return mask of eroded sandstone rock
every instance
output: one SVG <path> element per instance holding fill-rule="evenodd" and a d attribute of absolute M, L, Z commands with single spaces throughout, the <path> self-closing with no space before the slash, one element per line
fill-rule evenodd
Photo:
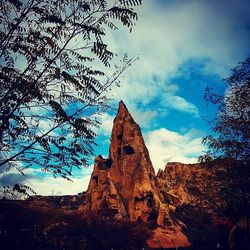
<path fill-rule="evenodd" d="M 134 120 L 121 100 L 119 107 L 114 123 L 111 138 L 110 153 L 108 159 L 104 159 L 100 156 L 96 157 L 93 171 L 86 195 L 86 202 L 80 209 L 84 211 L 90 211 L 107 216 L 113 216 L 117 218 L 123 218 L 127 217 L 132 220 L 142 221 L 152 223 L 156 225 L 152 238 L 147 241 L 149 247 L 160 248 L 183 247 L 191 245 L 187 238 L 182 232 L 182 223 L 173 219 L 174 207 L 170 204 L 165 202 L 156 185 L 156 179 L 154 169 L 150 160 L 148 151 L 145 145 L 140 128 Z"/>
<path fill-rule="evenodd" d="M 195 184 L 196 187 L 199 187 L 205 175 L 209 179 L 209 172 L 203 167 L 199 164 L 187 164 L 176 162 L 169 162 L 165 167 L 164 171 L 160 169 L 157 174 L 156 179 L 156 184 L 165 202 L 170 204 L 176 207 L 180 206 L 184 204 L 190 204 L 191 200 L 190 194 L 188 190 L 189 183 Z"/>

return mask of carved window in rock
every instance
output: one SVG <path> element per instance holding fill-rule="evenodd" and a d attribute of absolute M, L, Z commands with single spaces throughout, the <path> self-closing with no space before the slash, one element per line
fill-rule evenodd
<path fill-rule="evenodd" d="M 112 159 L 108 158 L 109 159 L 104 159 L 100 161 L 99 160 L 98 167 L 99 169 L 104 170 L 110 168 L 111 168 L 112 164 Z"/>
<path fill-rule="evenodd" d="M 137 202 L 142 200 L 138 197 L 134 197 L 134 202 Z"/>
<path fill-rule="evenodd" d="M 98 176 L 93 176 L 93 180 L 95 180 L 95 181 L 98 186 Z"/>
<path fill-rule="evenodd" d="M 147 222 L 152 221 L 156 222 L 157 220 L 157 216 L 158 216 L 156 212 L 156 211 L 153 210 L 149 215 L 149 216 L 147 220 Z"/>
<path fill-rule="evenodd" d="M 147 202 L 147 206 L 150 208 L 154 207 L 153 206 L 153 202 L 151 198 L 149 198 Z"/>
<path fill-rule="evenodd" d="M 149 174 L 149 177 L 152 181 L 153 177 L 153 176 L 150 172 Z"/>
<path fill-rule="evenodd" d="M 122 132 L 121 134 L 118 134 L 117 137 L 118 140 L 122 140 L 123 136 Z"/>
<path fill-rule="evenodd" d="M 123 147 L 123 150 L 126 155 L 131 155 L 135 153 L 135 152 L 132 146 L 128 145 L 127 145 Z"/>
<path fill-rule="evenodd" d="M 121 154 L 121 148 L 119 146 L 117 152 L 120 157 Z"/>
<path fill-rule="evenodd" d="M 164 220 L 164 225 L 167 226 L 172 226 L 172 223 L 170 218 L 166 217 Z"/>

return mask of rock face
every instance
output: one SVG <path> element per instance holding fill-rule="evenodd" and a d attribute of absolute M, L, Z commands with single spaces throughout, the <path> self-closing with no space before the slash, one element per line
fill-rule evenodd
<path fill-rule="evenodd" d="M 185 164 L 177 162 L 169 162 L 165 167 L 164 171 L 160 169 L 159 170 L 156 176 L 157 184 L 156 182 L 158 188 L 162 194 L 165 201 L 166 202 L 176 207 L 184 204 L 188 204 L 191 202 L 191 198 L 187 186 L 190 182 L 196 185 L 195 186 L 199 187 L 202 181 L 201 179 L 205 174 L 209 179 L 209 172 L 204 168 L 203 168 L 198 164 Z"/>
<path fill-rule="evenodd" d="M 152 238 L 147 241 L 148 247 L 161 248 L 185 247 L 190 245 L 188 239 L 182 232 L 182 223 L 174 219 L 174 206 L 165 203 L 157 187 L 155 173 L 139 127 L 133 119 L 122 101 L 119 104 L 118 112 L 114 122 L 112 133 L 109 157 L 105 159 L 100 156 L 96 157 L 94 168 L 86 195 L 85 203 L 80 209 L 84 211 L 90 211 L 105 216 L 112 216 L 116 218 L 127 218 L 134 220 L 147 222 L 155 225 Z"/>

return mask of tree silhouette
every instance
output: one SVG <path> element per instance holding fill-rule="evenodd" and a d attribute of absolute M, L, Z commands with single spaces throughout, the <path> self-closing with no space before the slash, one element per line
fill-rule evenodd
<path fill-rule="evenodd" d="M 218 212 L 229 218 L 235 223 L 242 217 L 245 217 L 247 228 L 246 232 L 249 232 L 250 191 L 250 58 L 247 58 L 244 62 L 232 70 L 232 74 L 229 78 L 225 80 L 227 86 L 224 96 L 218 95 L 207 89 L 205 97 L 209 102 L 217 106 L 218 110 L 217 114 L 211 125 L 215 135 L 209 135 L 202 140 L 209 147 L 209 151 L 205 157 L 201 157 L 201 161 L 206 163 L 211 174 L 208 178 L 204 178 L 202 183 L 208 187 L 208 191 L 212 196 L 205 198 L 208 202 L 216 207 Z M 212 158 L 216 158 L 218 160 L 211 161 Z"/>
<path fill-rule="evenodd" d="M 211 157 L 228 157 L 245 162 L 249 162 L 250 158 L 250 82 L 250 58 L 248 58 L 237 67 L 232 70 L 232 74 L 229 78 L 225 80 L 227 87 L 224 97 L 214 93 L 207 87 L 205 97 L 208 102 L 217 106 L 218 111 L 216 116 L 212 123 L 212 128 L 215 135 L 210 135 L 204 138 L 203 142 L 209 146 Z"/>
<path fill-rule="evenodd" d="M 20 171 L 31 166 L 42 167 L 43 171 L 48 171 L 66 178 L 71 175 L 72 167 L 88 165 L 88 157 L 92 156 L 95 136 L 94 127 L 98 127 L 99 123 L 95 116 L 106 110 L 108 106 L 108 99 L 105 94 L 113 85 L 119 82 L 118 78 L 126 67 L 130 66 L 134 59 L 129 59 L 126 55 L 118 68 L 110 70 L 114 57 L 114 53 L 108 49 L 108 45 L 104 38 L 109 30 L 117 30 L 120 23 L 131 31 L 137 19 L 137 15 L 132 6 L 141 5 L 141 0 L 122 0 L 118 1 L 94 0 L 83 1 L 65 0 L 61 1 L 49 0 L 33 0 L 23 1 L 15 0 L 0 2 L 0 62 L 0 166 L 6 168 L 15 167 Z"/>

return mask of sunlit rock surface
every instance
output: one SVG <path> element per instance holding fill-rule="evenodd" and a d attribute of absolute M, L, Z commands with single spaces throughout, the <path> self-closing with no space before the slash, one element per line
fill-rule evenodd
<path fill-rule="evenodd" d="M 200 164 L 185 164 L 177 162 L 169 162 L 165 167 L 164 171 L 160 169 L 156 175 L 157 185 L 165 202 L 171 204 L 175 206 L 179 206 L 184 204 L 188 204 L 191 202 L 191 198 L 187 188 L 188 183 L 192 183 L 199 187 L 201 181 L 200 178 L 205 175 L 209 177 L 209 173 L 206 169 L 201 167 Z"/>
<path fill-rule="evenodd" d="M 96 157 L 94 168 L 86 195 L 85 204 L 80 207 L 83 212 L 91 211 L 104 216 L 113 216 L 117 218 L 129 218 L 132 220 L 143 221 L 151 224 L 154 228 L 152 237 L 147 241 L 148 247 L 161 248 L 185 247 L 190 245 L 187 237 L 183 234 L 182 229 L 185 225 L 174 218 L 175 204 L 182 201 L 186 197 L 180 197 L 173 193 L 166 193 L 165 196 L 173 200 L 172 204 L 164 201 L 164 191 L 160 192 L 158 187 L 154 170 L 139 127 L 130 114 L 122 100 L 119 104 L 119 108 L 114 122 L 111 139 L 110 151 L 108 159 L 104 159 L 100 156 Z"/>

